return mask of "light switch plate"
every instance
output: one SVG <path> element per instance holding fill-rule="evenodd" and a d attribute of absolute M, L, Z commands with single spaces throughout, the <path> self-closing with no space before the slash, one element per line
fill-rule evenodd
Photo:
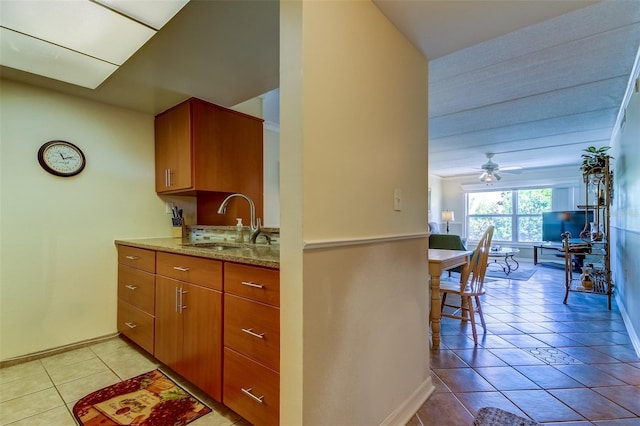
<path fill-rule="evenodd" d="M 396 188 L 394 191 L 394 211 L 401 211 L 402 209 L 402 193 L 401 189 Z"/>

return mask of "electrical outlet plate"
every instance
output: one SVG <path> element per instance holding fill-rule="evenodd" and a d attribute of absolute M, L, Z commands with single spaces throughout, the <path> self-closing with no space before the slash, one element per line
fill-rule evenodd
<path fill-rule="evenodd" d="M 165 205 L 165 213 L 168 214 L 172 214 L 172 210 L 175 205 L 174 203 L 170 202 L 166 202 Z"/>

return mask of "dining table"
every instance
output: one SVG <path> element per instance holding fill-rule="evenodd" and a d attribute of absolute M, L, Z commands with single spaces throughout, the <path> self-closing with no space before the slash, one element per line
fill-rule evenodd
<path fill-rule="evenodd" d="M 430 283 L 431 289 L 431 301 L 430 318 L 432 337 L 432 347 L 435 349 L 439 348 L 440 343 L 441 300 L 440 291 L 440 278 L 443 272 L 459 266 L 464 266 L 469 264 L 469 258 L 473 251 L 440 249 L 428 249 L 428 255 L 429 273 L 431 277 Z"/>

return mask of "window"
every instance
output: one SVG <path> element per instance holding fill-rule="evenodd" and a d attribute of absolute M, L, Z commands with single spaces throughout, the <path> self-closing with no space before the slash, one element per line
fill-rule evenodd
<path fill-rule="evenodd" d="M 542 212 L 551 211 L 552 188 L 539 188 L 541 189 L 507 190 L 484 192 L 471 192 L 467 194 L 467 221 L 468 236 L 469 240 L 479 240 L 487 226 L 491 224 L 495 226 L 493 241 L 510 242 L 535 242 L 542 241 Z"/>

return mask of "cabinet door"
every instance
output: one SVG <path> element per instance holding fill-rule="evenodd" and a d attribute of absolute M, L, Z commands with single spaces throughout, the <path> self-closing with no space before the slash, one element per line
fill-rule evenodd
<path fill-rule="evenodd" d="M 155 153 L 156 175 L 156 189 L 158 193 L 189 189 L 192 185 L 192 162 L 191 121 L 190 102 L 185 102 L 157 116 L 155 120 Z"/>
<path fill-rule="evenodd" d="M 118 264 L 118 298 L 143 311 L 151 315 L 155 315 L 155 275 L 124 265 Z"/>
<path fill-rule="evenodd" d="M 183 330 L 183 358 L 177 371 L 187 379 L 216 400 L 221 401 L 222 371 L 222 292 L 186 283 L 183 287 L 183 306 L 182 310 Z"/>
<path fill-rule="evenodd" d="M 123 334 L 139 345 L 152 355 L 154 351 L 154 317 L 119 299 L 118 304 L 117 318 L 118 322 L 117 329 Z"/>
<path fill-rule="evenodd" d="M 154 356 L 161 361 L 173 369 L 177 371 L 182 355 L 183 340 L 182 327 L 182 321 L 178 305 L 180 297 L 179 291 L 182 287 L 182 283 L 162 276 L 156 276 L 156 313 L 155 336 L 155 347 Z"/>
<path fill-rule="evenodd" d="M 223 403 L 251 423 L 257 425 L 279 425 L 279 374 L 244 356 L 228 348 L 224 348 L 224 398 Z"/>
<path fill-rule="evenodd" d="M 279 370 L 280 327 L 279 318 L 280 310 L 274 307 L 255 302 L 226 293 L 225 298 L 224 345 L 253 359 L 276 371 Z"/>
<path fill-rule="evenodd" d="M 217 260 L 201 258 L 191 256 L 169 253 L 159 252 L 157 258 L 157 274 L 185 282 L 193 283 L 221 291 L 223 287 L 222 280 L 222 262 Z"/>

